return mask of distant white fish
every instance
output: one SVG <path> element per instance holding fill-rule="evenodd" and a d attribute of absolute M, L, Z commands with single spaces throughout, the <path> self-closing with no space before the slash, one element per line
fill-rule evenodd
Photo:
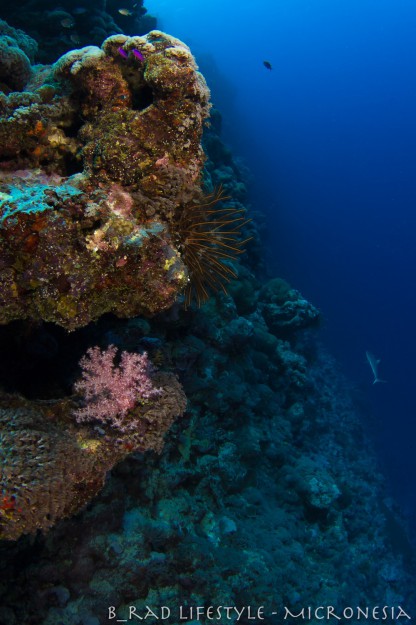
<path fill-rule="evenodd" d="M 372 372 L 374 376 L 373 384 L 381 383 L 385 383 L 386 381 L 379 378 L 378 375 L 378 366 L 380 362 L 380 359 L 377 359 L 371 352 L 367 351 L 366 352 L 366 357 L 371 368 Z"/>
<path fill-rule="evenodd" d="M 130 10 L 125 8 L 122 8 L 118 10 L 119 13 L 124 16 L 132 16 L 133 14 L 134 13 Z"/>

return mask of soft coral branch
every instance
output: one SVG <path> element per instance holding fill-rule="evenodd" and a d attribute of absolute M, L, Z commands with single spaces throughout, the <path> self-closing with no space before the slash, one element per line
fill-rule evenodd
<path fill-rule="evenodd" d="M 141 354 L 124 351 L 121 353 L 120 364 L 116 365 L 114 361 L 118 350 L 111 344 L 106 350 L 101 351 L 98 346 L 90 348 L 80 361 L 82 372 L 81 378 L 75 383 L 74 388 L 84 399 L 85 405 L 74 412 L 78 422 L 100 421 L 124 432 L 131 430 L 134 426 L 134 421 L 128 418 L 128 413 L 139 404 L 143 404 L 159 396 L 162 390 L 154 387 L 151 379 L 152 367 L 146 352 Z"/>

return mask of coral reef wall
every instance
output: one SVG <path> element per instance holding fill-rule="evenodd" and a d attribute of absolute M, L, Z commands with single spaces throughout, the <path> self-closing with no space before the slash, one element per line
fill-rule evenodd
<path fill-rule="evenodd" d="M 241 278 L 246 285 L 244 297 L 237 289 L 210 301 L 204 308 L 180 313 L 166 313 L 142 326 L 142 343 L 149 345 L 152 359 L 169 364 L 178 373 L 189 400 L 186 415 L 172 427 L 161 457 L 135 455 L 114 469 L 104 491 L 80 517 L 63 522 L 32 544 L 23 540 L 2 550 L 1 567 L 15 585 L 3 585 L 2 608 L 10 623 L 49 625 L 62 621 L 71 625 L 106 622 L 109 606 L 115 606 L 119 618 L 127 618 L 130 605 L 143 616 L 148 605 L 157 612 L 162 605 L 169 606 L 172 616 L 167 622 L 177 623 L 180 606 L 265 606 L 268 624 L 281 624 L 284 604 L 294 612 L 306 605 L 332 605 L 337 612 L 350 605 L 403 605 L 409 612 L 414 604 L 409 542 L 393 504 L 383 498 L 383 481 L 349 395 L 350 391 L 332 359 L 318 346 L 313 329 L 315 312 L 295 290 L 270 283 L 260 290 L 249 271 L 242 269 Z M 137 330 L 136 320 L 125 322 L 107 319 L 98 326 L 103 336 L 126 348 Z M 293 311 L 290 330 L 286 322 L 268 324 L 260 311 L 269 304 L 271 291 L 283 306 L 288 300 Z M 27 562 L 23 570 L 16 563 L 23 560 Z M 36 599 L 29 604 L 25 599 L 28 594 Z M 241 618 L 246 625 L 253 620 Z"/>
<path fill-rule="evenodd" d="M 258 220 L 247 225 L 247 253 L 232 270 L 238 278 L 200 307 L 183 307 L 179 298 L 189 280 L 178 228 L 178 212 L 207 205 L 201 182 L 210 194 L 219 184 L 232 198 L 231 212 L 244 210 L 248 199 L 244 170 L 219 139 L 220 113 L 214 111 L 210 128 L 202 129 L 209 110 L 209 92 L 186 45 L 157 30 L 140 37 L 108 32 L 108 21 L 99 22 L 107 38 L 101 47 L 89 46 L 67 52 L 51 66 L 32 66 L 37 44 L 18 30 L 22 17 L 8 4 L 13 26 L 1 25 L 0 94 L 0 385 L 0 538 L 0 622 L 9 625 L 99 625 L 107 621 L 109 605 L 125 620 L 132 605 L 144 617 L 147 607 L 169 606 L 172 625 L 179 622 L 179 606 L 264 606 L 268 625 L 282 624 L 284 604 L 295 612 L 308 605 L 331 605 L 340 613 L 345 606 L 401 605 L 411 613 L 416 605 L 413 555 L 401 517 L 386 492 L 347 383 L 317 339 L 320 312 L 286 281 L 268 275 L 262 259 Z M 72 390 L 91 388 L 90 380 L 80 382 L 79 358 L 94 344 L 89 358 L 122 350 L 121 363 L 136 362 L 145 350 L 154 366 L 151 383 L 156 390 L 148 403 L 138 400 L 118 429 L 97 405 L 115 399 L 108 388 L 89 404 Z M 33 17 L 32 37 L 42 32 L 42 53 L 49 63 L 51 50 L 37 16 L 48 17 L 48 2 L 21 2 Z M 114 22 L 123 16 L 112 2 L 90 3 L 101 14 L 112 9 Z M 61 27 L 70 33 L 73 6 L 63 2 Z M 107 377 L 112 384 L 121 381 L 116 362 Z M 84 371 L 101 372 L 83 356 Z M 246 612 L 238 621 L 244 625 L 254 622 Z"/>

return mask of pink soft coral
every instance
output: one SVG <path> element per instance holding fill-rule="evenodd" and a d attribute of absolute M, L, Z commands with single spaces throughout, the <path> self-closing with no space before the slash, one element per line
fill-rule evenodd
<path fill-rule="evenodd" d="M 123 432 L 127 432 L 134 428 L 134 420 L 128 419 L 128 413 L 138 404 L 142 404 L 157 397 L 163 391 L 153 386 L 151 378 L 152 367 L 146 352 L 142 354 L 122 352 L 119 367 L 113 363 L 118 349 L 112 345 L 102 352 L 98 346 L 89 349 L 80 361 L 82 376 L 74 385 L 75 391 L 83 396 L 85 402 L 84 406 L 75 411 L 75 416 L 78 422 L 101 421 Z"/>

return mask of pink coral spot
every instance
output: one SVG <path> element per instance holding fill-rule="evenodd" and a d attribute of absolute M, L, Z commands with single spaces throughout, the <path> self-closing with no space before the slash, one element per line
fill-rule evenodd
<path fill-rule="evenodd" d="M 75 411 L 75 417 L 78 423 L 93 421 L 97 421 L 107 424 L 124 433 L 132 431 L 136 424 L 129 418 L 128 413 L 138 405 L 146 403 L 153 400 L 161 394 L 162 390 L 153 386 L 151 375 L 153 369 L 146 352 L 141 354 L 122 351 L 119 364 L 114 364 L 118 349 L 111 344 L 106 350 L 102 350 L 97 346 L 90 348 L 80 361 L 83 376 L 74 384 L 74 390 L 83 397 L 84 405 Z"/>
<path fill-rule="evenodd" d="M 169 164 L 169 157 L 168 153 L 165 153 L 165 155 L 156 160 L 155 165 L 159 167 L 166 166 Z"/>

